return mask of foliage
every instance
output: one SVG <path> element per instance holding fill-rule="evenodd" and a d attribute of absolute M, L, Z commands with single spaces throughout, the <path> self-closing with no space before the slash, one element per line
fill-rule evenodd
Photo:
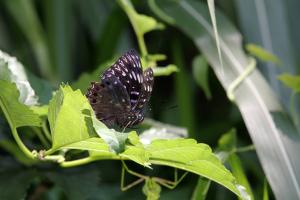
<path fill-rule="evenodd" d="M 297 156 L 300 149 L 300 122 L 298 101 L 299 83 L 297 64 L 292 49 L 298 49 L 297 43 L 288 43 L 298 30 L 295 25 L 289 30 L 287 17 L 283 13 L 285 8 L 296 15 L 290 3 L 282 3 L 284 8 L 267 0 L 252 5 L 252 1 L 241 3 L 240 0 L 228 2 L 185 0 L 163 0 L 133 1 L 129 0 L 105 1 L 90 0 L 86 2 L 74 1 L 24 2 L 20 0 L 12 1 L 0 1 L 0 188 L 0 199 L 143 199 L 213 199 L 269 199 L 278 198 L 299 199 L 299 160 Z M 150 106 L 144 111 L 149 115 L 141 125 L 120 131 L 108 128 L 98 119 L 84 94 L 92 81 L 99 81 L 100 74 L 124 52 L 135 47 L 140 54 L 144 70 L 151 66 L 155 76 L 155 84 Z M 279 25 L 281 34 L 272 33 Z M 264 8 L 269 3 L 273 4 L 267 12 Z M 249 12 L 257 15 L 249 19 Z M 246 45 L 242 46 L 242 34 Z M 259 60 L 249 57 L 248 53 Z"/>

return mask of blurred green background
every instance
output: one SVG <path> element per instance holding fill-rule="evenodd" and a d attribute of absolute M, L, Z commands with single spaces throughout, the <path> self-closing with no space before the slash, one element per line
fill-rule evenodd
<path fill-rule="evenodd" d="M 29 0 L 0 0 L 0 49 L 16 57 L 25 66 L 28 73 L 45 80 L 47 91 L 57 88 L 61 82 L 68 83 L 73 83 L 84 73 L 90 73 L 100 68 L 106 63 L 132 48 L 139 50 L 136 37 L 128 18 L 117 2 L 109 0 L 89 0 L 85 1 L 75 0 L 51 0 L 47 1 Z M 154 54 L 160 53 L 168 56 L 165 61 L 157 62 L 160 67 L 171 63 L 176 64 L 180 71 L 169 76 L 156 77 L 153 93 L 147 115 L 158 121 L 188 128 L 189 136 L 200 142 L 209 144 L 213 149 L 217 147 L 219 138 L 233 127 L 237 130 L 237 146 L 246 146 L 252 143 L 238 108 L 228 100 L 226 94 L 214 72 L 211 68 L 206 68 L 207 62 L 205 58 L 199 56 L 197 62 L 196 57 L 201 54 L 190 37 L 185 34 L 179 29 L 165 24 L 164 30 L 153 31 L 145 35 L 145 40 L 149 53 Z M 24 196 L 28 199 L 143 199 L 142 185 L 122 193 L 119 188 L 120 170 L 120 163 L 113 161 L 102 161 L 72 169 L 61 169 L 53 165 L 49 165 L 27 168 L 19 164 L 4 150 L 0 150 L 0 190 L 12 191 L 10 199 L 17 199 Z M 278 56 L 282 63 L 280 68 L 269 62 L 258 61 L 259 68 L 279 98 L 284 108 L 289 112 L 290 96 L 291 92 L 277 80 L 277 75 L 284 72 L 299 73 L 299 51 L 300 46 L 298 37 L 300 30 L 297 19 L 300 2 L 296 0 L 247 0 L 215 1 L 216 8 L 222 11 L 241 33 L 244 39 L 243 44 L 254 43 L 263 47 L 270 52 Z M 266 179 L 255 151 L 248 151 L 239 154 L 243 167 L 256 198 L 261 199 L 263 195 L 263 186 Z M 163 189 L 160 199 L 191 199 L 198 177 L 191 174 L 174 190 Z M 207 199 L 231 199 L 236 198 L 231 192 L 213 182 L 209 189 Z M 146 1 L 132 1 L 137 12 L 157 18 Z M 132 165 L 133 169 L 147 173 L 157 173 L 165 177 L 172 177 L 172 169 L 164 167 L 155 167 L 154 172 Z M 4 119 L 0 119 L 0 139 L 9 137 L 7 125 Z M 51 92 L 45 92 L 42 102 L 46 103 L 51 96 Z M 199 82 L 206 80 L 207 88 L 199 87 Z M 205 68 L 198 72 L 193 65 L 200 65 Z M 269 187 L 270 199 L 274 198 Z M 199 79 L 197 72 L 202 73 Z"/>

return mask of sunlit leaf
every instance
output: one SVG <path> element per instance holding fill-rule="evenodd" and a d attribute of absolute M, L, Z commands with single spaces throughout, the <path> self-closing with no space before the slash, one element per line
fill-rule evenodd
<path fill-rule="evenodd" d="M 30 108 L 23 104 L 19 102 L 19 93 L 17 89 L 15 84 L 6 81 L 0 80 L 0 105 L 2 110 L 6 117 L 8 122 L 14 127 L 10 128 L 15 128 L 25 126 L 40 126 L 41 124 L 41 120 L 38 115 L 33 112 Z"/>
<path fill-rule="evenodd" d="M 202 144 L 198 143 L 192 139 L 176 139 L 172 140 L 156 140 L 151 143 L 146 149 L 150 154 L 150 162 L 153 164 L 164 165 L 173 167 L 185 170 L 194 173 L 212 180 L 222 185 L 238 195 L 239 197 L 240 193 L 235 184 L 235 179 L 230 172 L 223 166 L 221 162 L 212 152 L 209 146 Z"/>
<path fill-rule="evenodd" d="M 70 86 L 66 85 L 62 85 L 53 98 L 50 103 L 49 107 L 49 111 L 48 118 L 50 126 L 52 137 L 52 150 L 57 149 L 66 145 L 81 141 L 89 138 L 96 134 L 92 128 L 92 121 L 91 116 L 92 110 L 90 105 L 88 101 L 84 95 L 79 90 L 73 91 Z"/>

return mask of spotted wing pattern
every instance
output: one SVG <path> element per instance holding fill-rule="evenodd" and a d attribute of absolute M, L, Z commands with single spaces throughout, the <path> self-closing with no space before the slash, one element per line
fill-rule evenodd
<path fill-rule="evenodd" d="M 144 120 L 145 106 L 149 100 L 151 95 L 154 80 L 153 76 L 153 72 L 151 68 L 147 68 L 143 73 L 140 58 L 134 50 L 130 50 L 119 58 L 112 66 L 105 71 L 101 77 L 101 82 L 93 82 L 86 95 L 90 102 L 96 114 L 97 118 L 110 127 L 117 125 L 121 127 L 129 127 L 137 124 Z"/>

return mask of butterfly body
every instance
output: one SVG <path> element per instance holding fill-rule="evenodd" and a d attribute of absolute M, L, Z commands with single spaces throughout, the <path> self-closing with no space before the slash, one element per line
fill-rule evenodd
<path fill-rule="evenodd" d="M 116 125 L 120 127 L 131 127 L 143 121 L 145 113 L 145 107 L 149 100 L 151 95 L 154 80 L 153 76 L 153 72 L 151 68 L 149 68 L 143 72 L 140 59 L 136 52 L 134 50 L 130 50 L 119 58 L 114 64 L 103 73 L 100 79 L 100 82 L 92 82 L 90 87 L 86 95 L 89 100 L 94 111 L 98 119 L 104 123 L 109 127 Z"/>

